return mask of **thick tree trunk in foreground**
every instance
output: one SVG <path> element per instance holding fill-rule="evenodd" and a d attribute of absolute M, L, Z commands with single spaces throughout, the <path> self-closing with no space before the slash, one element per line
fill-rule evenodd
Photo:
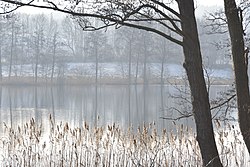
<path fill-rule="evenodd" d="M 188 78 L 190 86 L 192 98 L 193 111 L 196 124 L 197 139 L 201 152 L 204 166 L 210 166 L 218 167 L 222 166 L 219 157 L 215 141 L 214 135 L 211 115 L 208 94 L 205 82 L 202 65 L 202 60 L 199 41 L 198 34 L 197 26 L 194 13 L 194 5 L 193 0 L 178 0 L 179 9 L 182 19 L 182 30 L 184 34 L 183 41 L 183 48 L 185 59 L 185 61 L 183 65 L 186 71 Z"/>
<path fill-rule="evenodd" d="M 243 137 L 244 140 L 249 152 L 250 148 L 250 103 L 249 88 L 248 83 L 249 85 L 247 70 L 248 62 L 247 53 L 245 53 L 244 48 L 244 44 L 242 24 L 239 17 L 239 10 L 236 6 L 235 0 L 224 0 L 225 14 L 226 14 L 231 41 L 231 45 L 232 53 L 234 68 L 235 75 L 236 89 L 238 109 L 238 114 L 240 127 Z"/>

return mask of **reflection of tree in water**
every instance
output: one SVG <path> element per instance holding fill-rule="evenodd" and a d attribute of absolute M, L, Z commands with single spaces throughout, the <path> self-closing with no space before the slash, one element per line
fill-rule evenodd
<path fill-rule="evenodd" d="M 55 110 L 54 97 L 53 87 L 51 85 L 50 89 L 51 103 L 51 109 L 53 122 L 55 122 Z"/>
<path fill-rule="evenodd" d="M 81 86 L 66 86 L 64 85 L 48 87 L 44 86 L 18 87 L 13 86 L 9 87 L 2 87 L 0 90 L 0 100 L 1 98 L 1 90 L 3 96 L 8 98 L 2 98 L 1 108 L 4 110 L 1 114 L 2 120 L 6 122 L 24 121 L 27 118 L 33 118 L 38 122 L 45 121 L 42 119 L 48 119 L 50 113 L 54 120 L 67 121 L 76 125 L 82 125 L 83 121 L 87 121 L 91 126 L 98 122 L 98 126 L 116 122 L 122 127 L 126 127 L 129 125 L 137 126 L 144 123 L 151 123 L 156 120 L 160 131 L 163 127 L 173 128 L 172 122 L 174 118 L 178 118 L 177 111 L 172 108 L 178 108 L 180 112 L 187 111 L 193 111 L 184 102 L 184 94 L 181 100 L 179 99 L 178 92 L 174 87 L 174 85 L 164 85 L 136 84 L 134 85 L 130 84 L 130 110 L 129 107 L 129 98 L 128 85 L 97 85 L 97 87 L 93 85 Z M 226 91 L 229 87 L 219 86 L 212 87 L 210 90 L 210 96 L 215 99 L 216 93 L 219 98 L 220 91 Z M 212 114 L 222 118 L 223 107 L 217 115 L 216 114 L 217 109 L 212 110 Z M 176 87 L 184 92 L 189 90 L 187 86 L 176 85 Z M 189 119 L 182 119 L 179 123 L 190 125 L 192 121 Z M 171 118 L 172 120 L 161 119 L 160 117 Z M 226 99 L 226 94 L 220 99 Z M 97 116 L 100 116 L 100 120 L 97 120 Z M 7 114 L 7 119 L 3 116 Z M 169 92 L 172 96 L 168 96 Z M 211 104 L 211 108 L 215 107 Z M 231 112 L 227 111 L 229 115 Z M 21 113 L 21 115 L 15 115 Z"/>
<path fill-rule="evenodd" d="M 94 113 L 93 118 L 95 127 L 97 124 L 97 117 L 98 113 L 97 115 L 98 111 L 98 82 L 96 77 L 95 90 L 95 96 L 94 105 L 95 103 L 94 109 Z"/>
<path fill-rule="evenodd" d="M 12 100 L 10 88 L 8 88 L 9 100 L 9 107 L 10 121 L 10 126 L 12 129 L 13 125 L 13 117 L 12 104 Z"/>
<path fill-rule="evenodd" d="M 41 110 L 41 106 L 39 106 L 39 102 L 37 101 L 41 98 L 37 97 L 41 95 L 39 94 L 38 96 L 38 88 L 36 85 L 34 88 L 34 97 L 35 95 L 34 99 L 35 101 L 34 103 L 35 107 L 34 105 L 35 115 L 35 119 L 34 117 L 37 126 L 38 125 L 41 123 L 42 124 L 43 117 L 42 119 L 42 113 L 43 111 Z"/>
<path fill-rule="evenodd" d="M 0 111 L 2 111 L 2 86 L 0 86 Z M 0 120 L 2 120 L 1 115 L 0 113 Z"/>

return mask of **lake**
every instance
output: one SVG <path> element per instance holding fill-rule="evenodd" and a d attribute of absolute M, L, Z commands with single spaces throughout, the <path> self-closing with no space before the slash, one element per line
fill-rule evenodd
<path fill-rule="evenodd" d="M 51 114 L 56 122 L 67 121 L 73 126 L 82 126 L 84 121 L 88 122 L 91 125 L 105 125 L 115 123 L 122 127 L 126 128 L 131 125 L 136 127 L 145 123 L 154 123 L 158 130 L 165 128 L 172 130 L 176 124 L 184 124 L 188 126 L 194 127 L 194 122 L 192 117 L 181 119 L 180 121 L 174 120 L 168 120 L 161 118 L 179 118 L 178 111 L 185 112 L 190 112 L 191 108 L 189 103 L 190 99 L 188 89 L 185 85 L 180 86 L 168 85 L 118 85 L 86 85 L 78 86 L 74 85 L 40 86 L 0 86 L 0 110 L 1 108 L 0 118 L 1 122 L 4 122 L 11 126 L 22 124 L 34 118 L 36 122 L 46 122 Z M 210 99 L 217 99 L 222 95 L 222 93 L 233 88 L 231 86 L 223 85 L 218 85 L 210 87 Z M 215 115 L 219 117 L 224 115 L 227 108 L 223 107 L 211 112 Z M 227 118 L 235 118 L 237 114 L 230 110 L 226 113 Z"/>

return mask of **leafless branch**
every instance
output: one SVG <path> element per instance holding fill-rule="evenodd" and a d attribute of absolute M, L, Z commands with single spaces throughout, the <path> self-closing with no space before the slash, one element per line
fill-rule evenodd
<path fill-rule="evenodd" d="M 99 27 L 95 26 L 88 25 L 86 24 L 83 25 L 81 24 L 85 22 L 80 19 L 79 20 L 79 24 L 81 28 L 85 31 L 95 31 L 103 29 L 107 30 L 108 27 L 115 26 L 117 23 L 106 24 L 102 26 L 97 26 Z"/>
<path fill-rule="evenodd" d="M 53 10 L 72 15 L 72 16 L 85 17 L 101 19 L 101 20 L 110 22 L 110 25 L 109 24 L 105 24 L 102 28 L 108 27 L 112 24 L 113 25 L 119 25 L 131 27 L 143 30 L 152 32 L 157 34 L 177 44 L 182 46 L 183 45 L 182 41 L 179 40 L 175 38 L 170 35 L 167 35 L 164 31 L 158 30 L 149 26 L 141 25 L 140 25 L 135 22 L 131 22 L 127 19 L 131 16 L 137 13 L 141 10 L 145 8 L 149 8 L 159 13 L 169 21 L 176 30 L 177 32 L 181 33 L 181 31 L 172 19 L 163 12 L 158 9 L 154 6 L 149 4 L 144 4 L 135 9 L 131 8 L 132 9 L 134 9 L 130 12 L 126 12 L 128 13 L 123 17 L 119 15 L 113 14 L 93 13 L 81 13 L 68 9 L 62 9 L 57 6 L 54 4 L 49 2 L 50 5 L 51 3 L 51 6 L 46 6 L 37 4 L 29 3 L 24 3 L 19 1 L 5 0 L 1 0 L 4 2 L 11 4 L 17 5 L 18 7 L 23 6 L 28 6 L 45 9 L 49 9 Z M 167 9 L 171 12 L 178 16 L 179 16 L 177 12 L 174 12 L 174 10 L 168 7 L 164 7 Z M 88 28 L 93 29 L 93 26 Z"/>
<path fill-rule="evenodd" d="M 175 118 L 167 117 L 160 117 L 161 119 L 170 120 L 176 121 L 184 118 L 188 118 L 194 115 L 192 114 L 188 114 L 190 115 L 183 115 L 179 117 Z"/>
<path fill-rule="evenodd" d="M 227 26 L 227 22 L 224 12 L 221 10 L 218 11 L 213 13 L 209 13 L 209 14 L 205 16 L 206 22 L 204 25 L 204 28 L 208 28 L 208 30 L 207 34 L 224 34 L 228 32 Z"/>
<path fill-rule="evenodd" d="M 147 7 L 149 7 L 153 9 L 154 10 L 156 10 L 154 11 L 160 14 L 166 19 L 170 22 L 177 32 L 183 35 L 184 36 L 181 30 L 180 29 L 173 20 L 172 18 L 171 18 L 166 14 L 162 11 L 151 5 L 147 5 Z"/>
<path fill-rule="evenodd" d="M 177 12 L 163 3 L 164 2 L 160 2 L 159 0 L 150 0 L 156 4 L 160 5 L 162 7 L 176 16 L 181 19 L 181 15 Z"/>
<path fill-rule="evenodd" d="M 207 91 L 209 95 L 210 91 L 211 83 L 210 79 L 210 75 L 206 67 L 205 69 L 203 64 L 203 68 L 207 79 Z"/>
<path fill-rule="evenodd" d="M 177 111 L 175 112 L 179 113 L 180 116 L 176 117 L 177 118 L 167 117 L 160 117 L 161 119 L 170 120 L 176 120 L 174 121 L 179 120 L 184 118 L 188 118 L 194 115 L 192 114 L 194 113 L 184 112 L 183 112 L 179 110 L 176 108 L 172 108 L 170 109 Z"/>
<path fill-rule="evenodd" d="M 51 1 L 47 1 L 47 3 L 51 4 L 55 9 L 58 9 L 57 5 Z"/>
<path fill-rule="evenodd" d="M 210 110 L 213 110 L 223 106 L 228 103 L 236 97 L 236 94 L 233 94 L 232 96 L 227 99 L 223 102 L 215 106 L 210 108 Z"/>

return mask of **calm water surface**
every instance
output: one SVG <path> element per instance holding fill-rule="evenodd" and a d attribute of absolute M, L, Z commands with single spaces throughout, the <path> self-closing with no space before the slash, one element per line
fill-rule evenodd
<path fill-rule="evenodd" d="M 160 131 L 163 128 L 172 129 L 174 125 L 173 121 L 163 119 L 160 117 L 170 117 L 177 118 L 177 110 L 184 111 L 190 111 L 190 104 L 184 102 L 190 99 L 184 100 L 180 96 L 179 88 L 183 91 L 183 96 L 188 89 L 184 86 L 180 86 L 176 87 L 167 85 L 163 86 L 157 85 L 131 85 L 130 87 L 127 85 L 101 85 L 95 86 L 91 85 L 77 86 L 69 86 L 64 85 L 60 86 L 4 86 L 0 87 L 0 110 L 1 108 L 0 119 L 1 123 L 4 122 L 11 126 L 15 126 L 26 122 L 33 118 L 38 122 L 43 122 L 48 120 L 50 114 L 53 116 L 56 122 L 65 121 L 69 122 L 72 126 L 82 126 L 83 122 L 85 121 L 92 125 L 103 125 L 116 123 L 125 128 L 131 125 L 136 126 L 141 125 L 144 123 L 150 123 L 155 122 L 156 126 Z M 221 91 L 225 91 L 232 88 L 228 86 L 212 86 L 210 90 L 210 97 L 214 99 L 219 96 Z M 182 123 L 189 126 L 194 126 L 193 117 L 179 121 L 175 121 L 175 123 Z"/>

